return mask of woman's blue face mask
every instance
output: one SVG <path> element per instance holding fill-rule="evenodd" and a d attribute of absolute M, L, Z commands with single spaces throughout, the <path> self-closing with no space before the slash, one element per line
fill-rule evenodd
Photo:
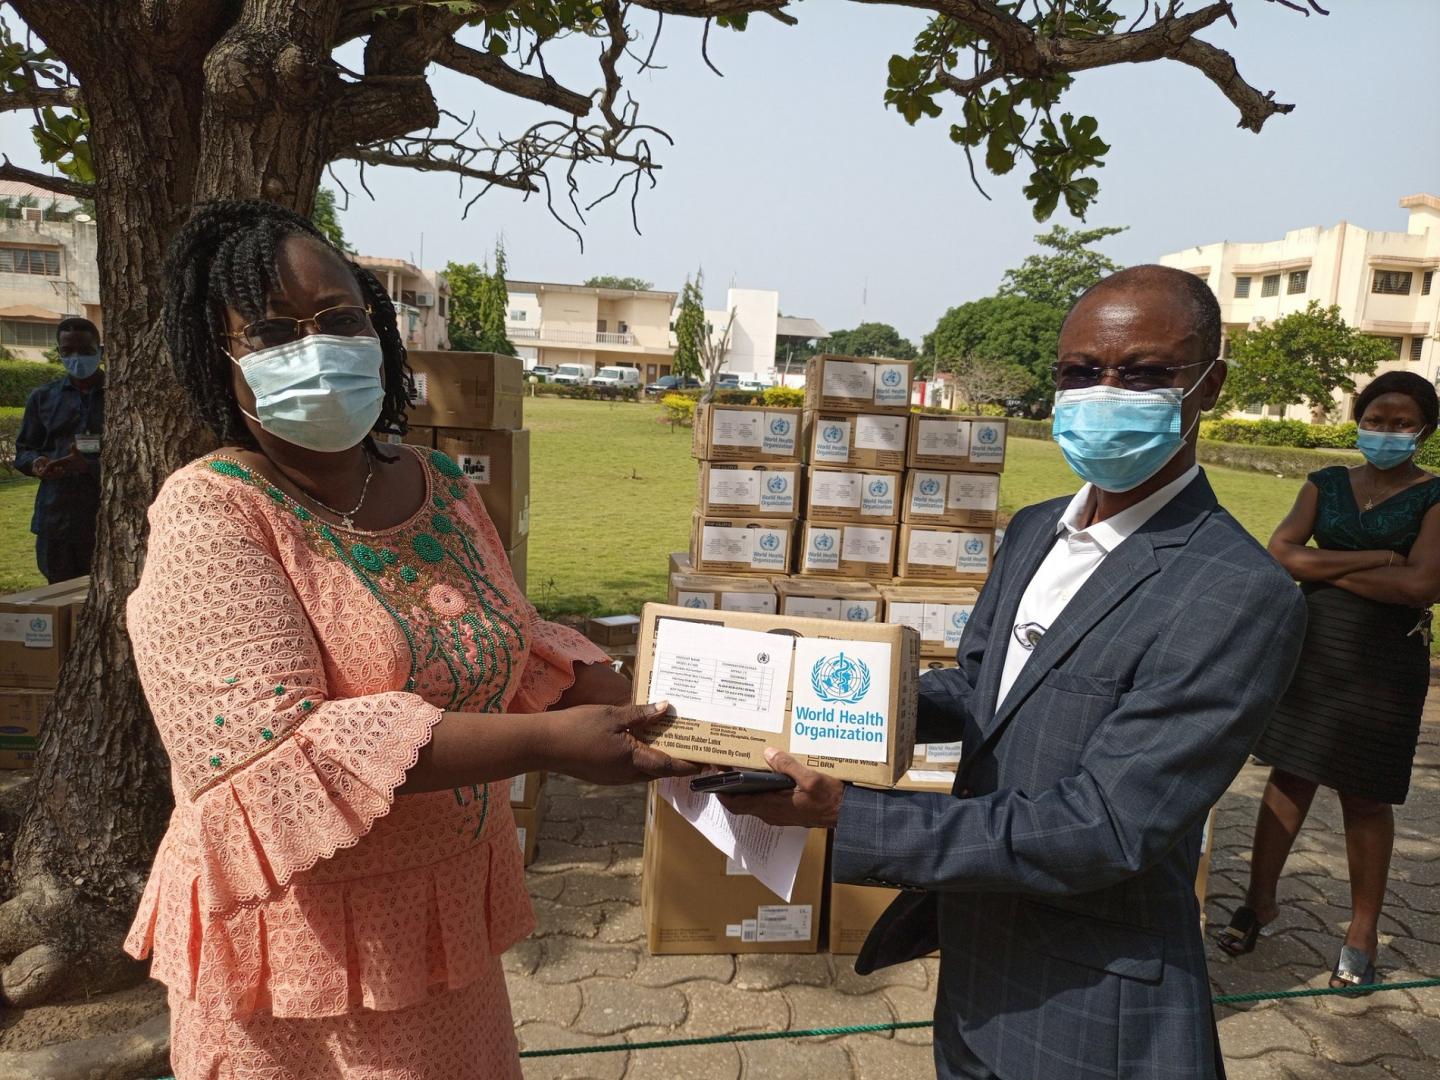
<path fill-rule="evenodd" d="M 1388 432 L 1360 429 L 1357 434 L 1357 446 L 1370 464 L 1381 470 L 1388 470 L 1399 466 L 1411 458 L 1418 448 L 1419 434 Z"/>

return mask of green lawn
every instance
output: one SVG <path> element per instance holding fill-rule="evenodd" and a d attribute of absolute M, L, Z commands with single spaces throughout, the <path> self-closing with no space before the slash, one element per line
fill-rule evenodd
<path fill-rule="evenodd" d="M 38 480 L 24 479 L 0 482 L 0 594 L 31 588 L 45 583 L 35 564 L 34 538 L 29 528 Z"/>

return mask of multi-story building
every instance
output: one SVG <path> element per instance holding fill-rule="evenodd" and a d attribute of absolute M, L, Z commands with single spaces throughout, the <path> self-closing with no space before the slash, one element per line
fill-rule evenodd
<path fill-rule="evenodd" d="M 674 358 L 670 318 L 678 295 L 670 291 L 599 288 L 580 285 L 526 281 L 506 281 L 510 300 L 505 332 L 529 369 L 537 364 L 557 367 L 563 364 L 581 364 L 592 370 L 608 365 L 638 368 L 645 384 L 671 372 Z"/>
<path fill-rule="evenodd" d="M 1387 340 L 1396 358 L 1380 370 L 1409 369 L 1440 385 L 1440 283 L 1436 280 L 1440 262 L 1440 195 L 1420 194 L 1403 197 L 1398 204 L 1409 213 L 1406 232 L 1368 230 L 1342 221 L 1329 229 L 1316 226 L 1289 231 L 1283 239 L 1256 243 L 1221 242 L 1199 246 L 1162 256 L 1158 262 L 1194 273 L 1205 280 L 1219 300 L 1227 341 L 1234 332 L 1305 308 L 1310 301 L 1338 306 L 1345 323 Z M 1306 407 L 1257 407 L 1242 415 L 1314 419 Z M 1350 400 L 1337 397 L 1334 413 L 1348 418 Z"/>
<path fill-rule="evenodd" d="M 794 345 L 821 340 L 828 336 L 828 331 L 812 318 L 780 315 L 779 293 L 772 290 L 729 288 L 725 309 L 706 310 L 706 318 L 713 336 L 719 338 L 730 321 L 730 340 L 723 372 L 738 374 L 741 379 L 780 384 L 804 385 L 804 363 L 790 363 Z"/>
<path fill-rule="evenodd" d="M 406 260 L 357 255 L 355 261 L 376 276 L 394 302 L 400 331 L 408 349 L 423 350 L 448 349 L 449 286 L 441 272 L 423 270 Z"/>
<path fill-rule="evenodd" d="M 22 183 L 0 180 L 0 348 L 24 359 L 42 360 L 46 351 L 55 348 L 57 324 L 67 316 L 84 316 L 103 328 L 100 310 L 96 225 L 77 200 Z"/>

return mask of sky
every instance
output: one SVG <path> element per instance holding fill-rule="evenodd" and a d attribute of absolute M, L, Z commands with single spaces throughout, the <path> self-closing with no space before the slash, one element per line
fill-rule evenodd
<path fill-rule="evenodd" d="M 567 282 L 598 274 L 634 275 L 677 292 L 687 275 L 704 267 L 707 306 L 723 307 L 726 286 L 777 289 L 783 314 L 813 316 L 833 331 L 866 320 L 890 322 L 917 343 L 949 307 L 994 292 L 1004 272 L 1036 249 L 1032 237 L 1043 230 L 1021 193 L 1026 169 L 999 179 L 980 174 L 989 201 L 972 187 L 961 150 L 949 142 L 947 118 L 909 126 L 883 103 L 887 61 L 924 25 L 924 13 L 824 0 L 793 3 L 798 27 L 755 15 L 745 34 L 712 31 L 709 51 L 723 78 L 702 64 L 698 23 L 667 19 L 655 59 L 667 68 L 625 78 L 644 120 L 671 133 L 675 146 L 656 145 L 659 186 L 639 196 L 637 236 L 626 199 L 613 199 L 586 215 L 584 248 L 535 201 L 495 189 L 474 205 L 464 220 L 455 176 L 367 169 L 370 200 L 347 164 L 334 170 L 352 194 L 340 222 L 359 251 L 442 266 L 448 261 L 482 261 L 503 233 L 511 278 Z M 1203 242 L 1277 239 L 1288 229 L 1347 221 L 1367 228 L 1404 230 L 1401 196 L 1423 191 L 1440 194 L 1440 96 L 1434 82 L 1434 43 L 1440 39 L 1440 2 L 1431 0 L 1329 0 L 1330 16 L 1309 18 L 1263 0 L 1240 0 L 1238 30 L 1223 21 L 1200 36 L 1233 53 L 1247 81 L 1298 107 L 1288 116 L 1272 116 L 1259 136 L 1238 128 L 1235 108 L 1197 71 L 1168 61 L 1082 73 L 1060 108 L 1095 115 L 1111 150 L 1087 224 L 1129 226 L 1102 249 L 1128 265 Z M 514 131 L 543 111 L 437 68 L 432 79 L 441 105 L 494 131 Z M 550 56 L 552 74 L 582 93 L 596 85 L 595 42 L 580 40 Z M 23 117 L 0 117 L 0 146 L 19 164 L 37 165 Z M 590 199 L 608 189 L 615 177 L 595 168 L 583 188 Z M 650 15 L 637 13 L 635 23 L 647 37 L 654 27 Z M 1077 226 L 1062 209 L 1050 221 Z"/>

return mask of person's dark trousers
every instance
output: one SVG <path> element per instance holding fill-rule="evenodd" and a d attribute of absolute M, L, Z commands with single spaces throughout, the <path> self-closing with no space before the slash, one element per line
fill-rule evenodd
<path fill-rule="evenodd" d="M 94 545 L 93 537 L 76 538 L 70 535 L 55 535 L 39 534 L 36 538 L 36 555 L 38 567 L 41 573 L 51 584 L 91 574 Z"/>
<path fill-rule="evenodd" d="M 955 1017 L 946 1000 L 943 980 L 938 993 L 934 1017 L 933 1048 L 937 1080 L 1001 1080 L 998 1076 L 973 1054 L 959 1032 Z"/>

